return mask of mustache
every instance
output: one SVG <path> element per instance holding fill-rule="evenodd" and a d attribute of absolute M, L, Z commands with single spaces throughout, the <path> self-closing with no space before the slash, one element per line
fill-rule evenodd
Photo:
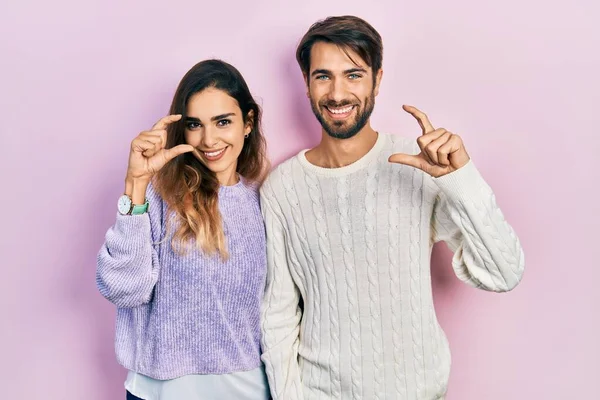
<path fill-rule="evenodd" d="M 343 100 L 339 102 L 338 102 L 331 100 L 326 100 L 328 101 L 323 101 L 319 103 L 320 106 L 336 108 L 352 105 L 356 105 L 357 103 L 353 101 L 349 100 Z"/>

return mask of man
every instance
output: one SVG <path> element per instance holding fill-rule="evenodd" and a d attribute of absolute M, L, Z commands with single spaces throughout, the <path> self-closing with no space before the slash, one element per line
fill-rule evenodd
<path fill-rule="evenodd" d="M 523 277 L 524 257 L 518 239 L 495 202 L 494 194 L 473 164 L 460 137 L 444 129 L 433 127 L 427 116 L 411 105 L 403 108 L 417 120 L 423 133 L 416 141 L 377 132 L 369 124 L 382 77 L 382 40 L 375 28 L 357 17 L 331 17 L 312 25 L 299 44 L 297 54 L 313 111 L 322 126 L 322 139 L 318 147 L 300 153 L 274 169 L 260 192 L 268 239 L 268 277 L 262 315 L 263 356 L 274 399 L 444 399 L 450 370 L 449 344 L 436 319 L 431 292 L 430 259 L 432 244 L 443 239 L 454 253 L 453 269 L 460 280 L 484 290 L 503 292 L 513 289 Z"/>

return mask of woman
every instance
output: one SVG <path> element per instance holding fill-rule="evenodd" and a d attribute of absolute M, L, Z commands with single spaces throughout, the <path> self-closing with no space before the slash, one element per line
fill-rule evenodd
<path fill-rule="evenodd" d="M 169 115 L 156 123 L 151 130 L 140 133 L 131 143 L 124 195 L 119 199 L 116 223 L 107 232 L 105 242 L 98 255 L 97 284 L 101 294 L 117 306 L 116 351 L 118 361 L 129 370 L 125 385 L 128 399 L 160 400 L 181 399 L 269 399 L 268 387 L 260 356 L 259 308 L 265 282 L 266 266 L 265 236 L 257 189 L 268 169 L 264 139 L 260 127 L 261 113 L 242 76 L 233 66 L 218 60 L 207 60 L 195 65 L 182 79 L 174 96 Z"/>

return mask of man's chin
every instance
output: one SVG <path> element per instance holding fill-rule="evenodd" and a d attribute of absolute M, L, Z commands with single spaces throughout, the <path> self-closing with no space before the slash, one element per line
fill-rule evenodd
<path fill-rule="evenodd" d="M 329 126 L 325 127 L 323 127 L 326 132 L 330 137 L 338 139 L 348 139 L 354 136 L 358 133 L 358 130 L 354 129 L 333 129 Z"/>
<path fill-rule="evenodd" d="M 324 118 L 323 120 L 322 126 L 325 130 L 333 135 L 338 135 L 338 134 L 342 135 L 349 131 L 353 128 L 349 122 L 345 121 L 335 121 L 328 119 Z"/>
<path fill-rule="evenodd" d="M 322 113 L 317 113 L 313 107 L 313 111 L 323 129 L 330 137 L 338 139 L 348 139 L 356 135 L 357 131 L 355 121 L 349 120 L 332 120 Z"/>

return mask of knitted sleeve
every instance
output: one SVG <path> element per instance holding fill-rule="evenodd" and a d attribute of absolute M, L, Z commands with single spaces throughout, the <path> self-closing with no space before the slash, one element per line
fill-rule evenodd
<path fill-rule="evenodd" d="M 149 202 L 149 208 L 147 213 L 140 215 L 123 215 L 117 214 L 116 222 L 106 233 L 104 242 L 97 257 L 96 285 L 102 295 L 117 306 L 123 308 L 130 308 L 139 306 L 150 302 L 159 273 L 160 266 L 156 243 L 160 240 L 163 202 L 159 195 L 153 189 L 149 184 L 147 191 L 147 198 Z"/>
<path fill-rule="evenodd" d="M 266 226 L 267 242 L 267 279 L 262 308 L 262 356 L 269 382 L 273 400 L 303 400 L 298 360 L 298 353 L 300 322 L 302 314 L 300 307 L 300 293 L 291 274 L 286 245 L 286 233 L 278 216 L 274 210 L 270 196 L 266 194 L 266 182 L 261 191 L 261 207 Z"/>
<path fill-rule="evenodd" d="M 432 224 L 433 242 L 444 240 L 454 253 L 453 260 L 453 268 L 459 279 L 474 287 L 496 292 L 504 292 L 514 289 L 522 278 L 524 267 L 524 254 L 518 238 L 513 229 L 507 222 L 496 202 L 493 192 L 476 168 L 473 162 L 469 163 L 453 173 L 437 178 L 430 178 L 440 189 L 434 208 Z"/>

